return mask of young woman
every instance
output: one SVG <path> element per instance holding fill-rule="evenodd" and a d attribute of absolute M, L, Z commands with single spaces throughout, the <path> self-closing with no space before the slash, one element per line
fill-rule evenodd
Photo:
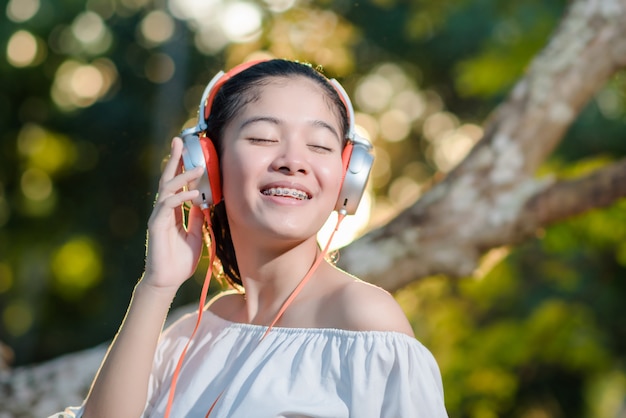
<path fill-rule="evenodd" d="M 352 108 L 342 89 L 308 65 L 284 60 L 269 60 L 219 76 L 201 107 L 199 129 L 191 133 L 189 145 L 174 137 L 170 158 L 162 174 L 155 206 L 148 224 L 146 270 L 136 287 L 127 315 L 105 358 L 83 407 L 67 409 L 66 417 L 160 417 L 446 417 L 440 373 L 431 353 L 416 340 L 407 319 L 390 293 L 355 278 L 324 260 L 324 254 L 315 237 L 333 209 L 339 210 L 341 220 L 347 211 L 342 193 L 354 143 Z M 201 312 L 183 317 L 162 333 L 162 325 L 178 287 L 194 273 L 202 250 L 204 216 L 208 217 L 216 235 L 210 240 L 224 274 L 236 290 L 216 296 Z M 192 143 L 200 131 L 203 163 L 192 169 L 196 151 Z M 191 200 L 195 203 L 185 217 L 180 207 Z M 184 158 L 186 171 L 178 170 Z M 217 156 L 207 148 L 214 144 Z"/>

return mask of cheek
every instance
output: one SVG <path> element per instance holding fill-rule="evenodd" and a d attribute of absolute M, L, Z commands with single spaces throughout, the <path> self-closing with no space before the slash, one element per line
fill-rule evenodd
<path fill-rule="evenodd" d="M 329 167 L 321 172 L 321 176 L 326 187 L 333 191 L 333 195 L 338 195 L 342 182 L 344 176 L 343 167 L 340 162 L 337 164 Z"/>
<path fill-rule="evenodd" d="M 242 182 L 244 181 L 244 173 L 242 169 L 245 165 L 238 161 L 228 154 L 224 156 L 222 163 L 222 167 L 221 171 L 222 175 L 222 190 L 226 203 L 234 198 L 236 199 L 240 194 Z"/>

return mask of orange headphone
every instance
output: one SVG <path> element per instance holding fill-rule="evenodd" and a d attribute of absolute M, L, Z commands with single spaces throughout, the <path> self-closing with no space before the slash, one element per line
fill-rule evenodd
<path fill-rule="evenodd" d="M 205 209 L 221 201 L 222 196 L 218 154 L 212 140 L 206 136 L 207 123 L 215 96 L 221 87 L 232 77 L 265 60 L 247 62 L 239 65 L 227 72 L 220 71 L 207 85 L 202 96 L 199 107 L 197 124 L 193 127 L 183 130 L 181 134 L 184 143 L 183 154 L 183 162 L 185 170 L 191 170 L 197 167 L 205 168 L 204 174 L 197 180 L 189 184 L 189 189 L 196 189 L 200 191 L 199 196 L 191 202 Z M 329 80 L 344 104 L 348 115 L 349 125 L 346 137 L 347 143 L 342 153 L 342 158 L 344 170 L 341 189 L 336 203 L 335 210 L 345 215 L 351 215 L 355 213 L 364 192 L 374 160 L 371 143 L 355 131 L 354 110 L 351 101 L 342 86 L 334 78 Z"/>

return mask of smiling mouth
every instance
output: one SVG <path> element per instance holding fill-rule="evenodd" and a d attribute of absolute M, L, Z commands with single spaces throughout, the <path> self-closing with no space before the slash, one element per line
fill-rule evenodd
<path fill-rule="evenodd" d="M 307 200 L 311 198 L 307 193 L 300 190 L 295 189 L 276 187 L 278 188 L 271 188 L 262 190 L 262 194 L 269 196 L 277 196 L 293 198 L 299 200 Z"/>

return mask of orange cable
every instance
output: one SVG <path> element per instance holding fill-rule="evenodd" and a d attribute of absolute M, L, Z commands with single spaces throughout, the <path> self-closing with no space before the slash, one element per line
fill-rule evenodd
<path fill-rule="evenodd" d="M 210 253 L 209 261 L 209 265 L 202 290 L 199 306 L 198 318 L 194 329 L 189 339 L 182 352 L 174 372 L 171 383 L 169 396 L 164 418 L 169 418 L 174 398 L 177 381 L 186 352 L 198 329 L 202 318 L 203 308 L 205 303 L 211 276 L 211 269 L 215 256 L 215 244 L 214 235 L 210 221 L 210 217 L 208 209 L 203 210 L 207 224 L 207 228 L 209 232 L 211 241 L 206 243 Z M 326 245 L 307 273 L 285 301 L 283 303 L 277 314 L 259 341 L 257 345 L 264 339 L 282 316 L 288 307 L 295 299 L 312 276 L 323 260 L 327 253 L 333 238 L 339 227 L 346 215 L 344 211 L 339 211 L 336 225 L 328 240 Z M 206 414 L 206 418 L 210 415 L 223 393 L 223 390 L 215 400 Z"/>

